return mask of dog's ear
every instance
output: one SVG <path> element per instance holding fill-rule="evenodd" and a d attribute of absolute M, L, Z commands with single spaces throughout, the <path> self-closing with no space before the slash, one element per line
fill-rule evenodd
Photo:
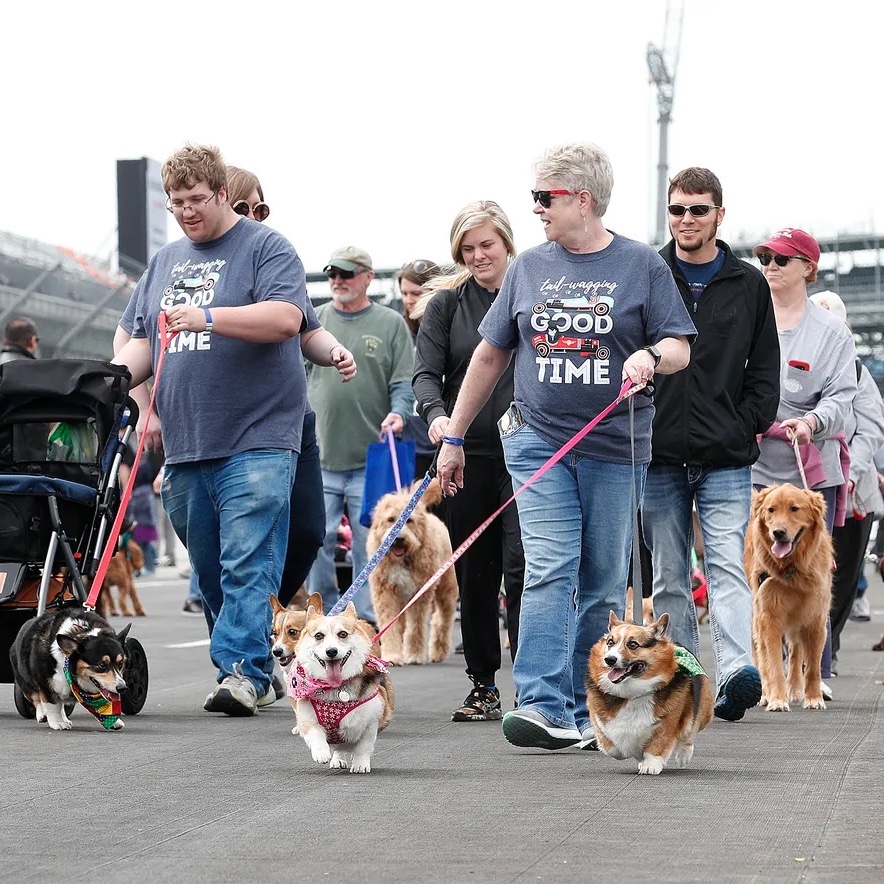
<path fill-rule="evenodd" d="M 666 636 L 670 621 L 670 614 L 663 612 L 659 619 L 649 625 L 651 629 L 653 629 L 656 639 L 661 639 Z"/>
<path fill-rule="evenodd" d="M 117 638 L 121 645 L 123 645 L 128 634 L 131 628 L 132 623 L 129 623 L 117 634 Z"/>
<path fill-rule="evenodd" d="M 282 611 L 286 610 L 284 606 L 280 602 L 275 594 L 271 594 L 269 598 L 272 610 L 274 615 Z"/>
<path fill-rule="evenodd" d="M 343 613 L 343 615 L 354 619 L 358 619 L 354 603 L 351 600 L 347 605 Z"/>
<path fill-rule="evenodd" d="M 825 497 L 820 493 L 812 491 L 805 491 L 809 507 L 814 519 L 814 523 L 825 523 L 826 507 Z"/>
<path fill-rule="evenodd" d="M 642 602 L 643 622 L 649 625 L 654 619 L 653 599 L 650 597 L 646 598 L 643 598 Z"/>
<path fill-rule="evenodd" d="M 751 518 L 757 518 L 760 512 L 766 497 L 775 486 L 770 486 L 757 491 L 753 492 L 751 502 Z"/>
<path fill-rule="evenodd" d="M 608 627 L 609 631 L 615 627 L 615 626 L 623 624 L 625 621 L 620 620 L 617 616 L 615 612 L 611 609 L 609 616 L 609 622 Z"/>
<path fill-rule="evenodd" d="M 75 638 L 67 634 L 60 633 L 55 637 L 59 648 L 65 656 L 70 656 L 77 651 L 79 643 Z"/>
<path fill-rule="evenodd" d="M 314 605 L 311 600 L 307 607 L 306 614 L 305 627 L 311 620 L 323 617 L 324 615 L 321 604 L 318 609 Z"/>
<path fill-rule="evenodd" d="M 319 592 L 315 592 L 310 595 L 307 604 L 308 607 L 312 606 L 316 610 L 322 613 L 324 609 L 322 596 Z"/>

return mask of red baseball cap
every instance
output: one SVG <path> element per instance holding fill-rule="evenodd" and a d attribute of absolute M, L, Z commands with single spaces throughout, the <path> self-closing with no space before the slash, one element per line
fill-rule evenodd
<path fill-rule="evenodd" d="M 820 248 L 815 238 L 803 230 L 796 228 L 784 228 L 772 235 L 769 240 L 754 248 L 752 253 L 757 256 L 761 250 L 768 249 L 778 254 L 786 256 L 802 256 L 815 263 L 819 263 L 820 253 Z"/>

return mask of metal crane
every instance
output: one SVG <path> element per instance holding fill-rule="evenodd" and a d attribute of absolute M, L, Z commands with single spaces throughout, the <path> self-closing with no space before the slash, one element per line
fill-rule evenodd
<path fill-rule="evenodd" d="M 683 14 L 683 0 L 667 4 L 662 48 L 649 42 L 646 55 L 651 81 L 656 85 L 658 106 L 659 144 L 657 171 L 657 203 L 655 243 L 659 246 L 665 241 L 667 228 L 666 209 L 668 182 L 668 128 L 670 123 L 681 38 Z"/>

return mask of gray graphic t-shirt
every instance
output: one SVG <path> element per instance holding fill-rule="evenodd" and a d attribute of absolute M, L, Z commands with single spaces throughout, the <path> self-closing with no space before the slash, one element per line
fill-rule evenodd
<path fill-rule="evenodd" d="M 184 332 L 172 339 L 164 362 L 157 393 L 157 412 L 163 424 L 163 442 L 168 464 L 228 457 L 244 451 L 268 448 L 298 450 L 306 402 L 306 379 L 298 336 L 276 343 L 252 343 L 207 332 Z M 297 305 L 306 316 L 302 330 L 315 327 L 316 319 L 307 297 L 305 270 L 293 246 L 277 232 L 261 224 L 243 219 L 224 235 L 207 243 L 194 243 L 185 237 L 162 248 L 151 260 L 134 293 L 119 325 L 134 337 L 146 337 L 151 341 L 154 371 L 159 357 L 158 314 L 178 302 L 206 308 L 242 306 L 275 299 Z"/>
<path fill-rule="evenodd" d="M 521 253 L 508 269 L 501 292 L 478 329 L 483 338 L 498 349 L 515 350 L 515 398 L 527 423 L 543 438 L 558 449 L 614 400 L 620 388 L 623 362 L 635 351 L 666 338 L 697 334 L 667 264 L 651 247 L 615 234 L 612 243 L 600 252 L 575 255 L 552 241 Z M 628 404 L 622 403 L 574 448 L 575 452 L 607 462 L 630 463 Z M 635 400 L 636 461 L 649 463 L 653 403 L 640 395 Z"/>

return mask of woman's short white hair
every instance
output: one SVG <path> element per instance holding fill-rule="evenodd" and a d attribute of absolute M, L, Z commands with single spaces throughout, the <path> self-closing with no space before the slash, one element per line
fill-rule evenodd
<path fill-rule="evenodd" d="M 601 218 L 607 210 L 613 187 L 613 170 L 607 154 L 595 144 L 588 143 L 557 146 L 549 149 L 535 163 L 535 174 L 538 179 L 554 181 L 563 185 L 565 189 L 576 191 L 587 191 L 593 196 L 593 205 L 596 216 Z"/>

